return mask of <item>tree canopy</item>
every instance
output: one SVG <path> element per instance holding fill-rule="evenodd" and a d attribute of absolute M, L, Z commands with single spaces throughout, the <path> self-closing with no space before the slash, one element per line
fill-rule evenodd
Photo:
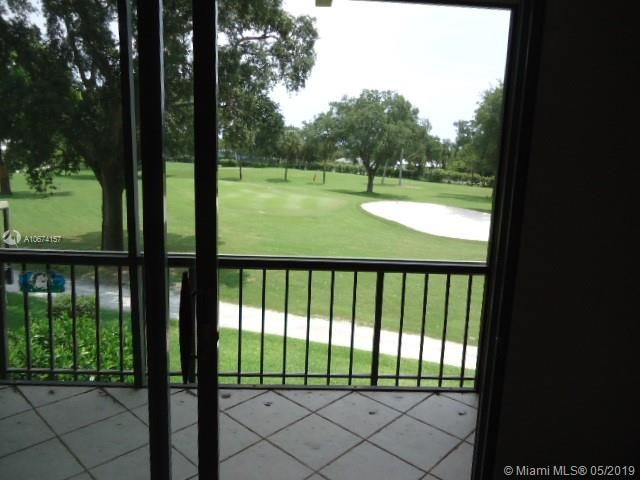
<path fill-rule="evenodd" d="M 394 163 L 399 160 L 403 147 L 411 136 L 412 130 L 418 121 L 418 109 L 414 107 L 403 96 L 391 91 L 363 90 L 359 97 L 345 97 L 340 101 L 331 103 L 330 115 L 334 118 L 336 146 L 344 151 L 351 159 L 361 161 L 367 175 L 367 192 L 372 194 L 374 178 L 381 166 L 391 159 Z"/>
<path fill-rule="evenodd" d="M 315 62 L 314 47 L 317 35 L 313 19 L 307 16 L 293 17 L 282 9 L 281 0 L 221 0 L 219 4 L 218 28 L 220 32 L 219 45 L 219 127 L 226 144 L 235 149 L 250 149 L 256 145 L 259 127 L 264 125 L 265 114 L 273 118 L 278 108 L 267 95 L 272 88 L 282 82 L 290 92 L 303 88 Z"/>
<path fill-rule="evenodd" d="M 455 123 L 457 134 L 455 146 L 454 161 L 456 169 L 487 176 L 495 176 L 498 164 L 502 122 L 503 100 L 503 86 L 500 82 L 497 86 L 490 88 L 483 92 L 477 107 L 471 120 L 461 120 Z"/>
<path fill-rule="evenodd" d="M 11 18 L 5 18 L 6 9 L 0 2 L 0 87 L 0 176 L 0 194 L 11 194 L 10 170 L 25 169 L 28 184 L 36 191 L 45 191 L 49 188 L 55 188 L 52 184 L 52 174 L 76 168 L 79 160 L 76 154 L 65 145 L 65 138 L 60 119 L 69 113 L 67 104 L 63 99 L 72 94 L 70 76 L 61 63 L 56 51 L 43 44 L 39 30 L 26 21 L 26 11 L 20 10 Z"/>

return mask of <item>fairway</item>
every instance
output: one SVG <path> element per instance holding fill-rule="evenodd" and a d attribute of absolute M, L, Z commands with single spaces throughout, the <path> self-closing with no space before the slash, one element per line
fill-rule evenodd
<path fill-rule="evenodd" d="M 396 179 L 387 179 L 383 185 L 377 179 L 374 194 L 365 194 L 366 176 L 328 172 L 325 186 L 317 183 L 322 176 L 319 172 L 290 169 L 287 182 L 283 182 L 283 168 L 243 168 L 243 181 L 238 181 L 238 168 L 219 168 L 219 193 L 220 253 L 273 255 L 466 260 L 485 260 L 487 242 L 447 239 L 413 231 L 403 226 L 367 213 L 359 207 L 363 203 L 378 200 L 397 200 L 432 203 L 489 212 L 491 208 L 491 190 L 487 188 L 406 180 L 399 187 Z M 12 178 L 13 195 L 4 197 L 10 204 L 14 228 L 24 235 L 62 235 L 61 243 L 21 245 L 26 248 L 100 249 L 99 236 L 101 224 L 101 201 L 99 185 L 90 171 L 85 170 L 75 174 L 55 177 L 56 190 L 49 194 L 41 194 L 30 191 L 22 174 L 14 174 Z M 170 251 L 191 252 L 195 249 L 193 169 L 191 164 L 167 163 L 167 216 L 168 244 Z"/>
<path fill-rule="evenodd" d="M 321 185 L 322 174 L 317 171 L 290 169 L 285 183 L 282 168 L 243 168 L 243 179 L 239 181 L 238 168 L 219 168 L 219 253 L 224 254 L 372 258 L 485 261 L 487 242 L 445 238 L 412 230 L 398 223 L 372 215 L 361 208 L 362 203 L 381 200 L 422 202 L 491 212 L 491 189 L 470 186 L 431 183 L 404 179 L 401 187 L 396 179 L 387 178 L 383 185 L 377 178 L 374 194 L 365 194 L 366 176 L 327 172 L 325 185 Z M 90 171 L 82 171 L 76 174 L 56 178 L 57 191 L 50 195 L 36 194 L 28 190 L 23 175 L 15 174 L 11 180 L 15 194 L 9 198 L 14 228 L 24 235 L 63 235 L 59 244 L 21 245 L 28 248 L 99 249 L 101 218 L 100 187 Z M 172 252 L 192 252 L 195 248 L 193 170 L 191 164 L 167 163 L 167 212 L 168 245 Z M 222 270 L 220 292 L 222 301 L 237 302 L 240 280 L 244 287 L 243 304 L 260 307 L 262 271 L 245 270 L 241 279 L 238 271 Z M 451 281 L 448 340 L 462 341 L 468 279 L 454 276 Z M 407 275 L 404 331 L 415 333 L 420 332 L 425 278 L 421 275 Z M 445 289 L 445 275 L 431 275 L 428 280 L 427 335 L 440 336 L 443 320 Z M 386 274 L 385 281 L 383 329 L 398 330 L 401 301 L 401 274 Z M 375 274 L 360 274 L 358 280 L 356 322 L 365 325 L 373 325 Z M 329 314 L 330 276 L 329 272 L 315 272 L 311 281 L 313 291 L 310 315 L 328 318 Z M 334 318 L 351 319 L 353 273 L 337 273 Z M 308 272 L 291 272 L 289 312 L 302 315 L 307 313 Z M 269 271 L 266 275 L 266 308 L 282 312 L 284 301 L 284 271 Z M 477 343 L 484 279 L 476 277 L 474 281 L 470 315 L 470 343 Z M 177 281 L 179 272 L 173 272 L 172 280 Z"/>

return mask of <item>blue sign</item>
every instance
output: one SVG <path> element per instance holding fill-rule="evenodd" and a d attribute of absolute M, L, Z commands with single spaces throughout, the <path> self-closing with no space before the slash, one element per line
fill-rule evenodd
<path fill-rule="evenodd" d="M 23 292 L 44 293 L 48 292 L 55 293 L 61 293 L 65 291 L 65 280 L 64 276 L 55 272 L 25 272 L 20 274 L 19 279 L 20 290 Z"/>

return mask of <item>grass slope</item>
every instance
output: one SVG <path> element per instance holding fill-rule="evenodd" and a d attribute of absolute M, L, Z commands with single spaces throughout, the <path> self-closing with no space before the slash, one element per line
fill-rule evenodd
<path fill-rule="evenodd" d="M 26 368 L 23 340 L 24 324 L 24 312 L 22 308 L 22 294 L 8 293 L 8 330 L 18 341 L 9 343 L 10 367 Z M 238 373 L 238 330 L 221 329 L 220 333 L 219 372 Z M 95 365 L 95 318 L 78 318 L 78 352 L 84 367 L 89 368 Z M 263 373 L 277 374 L 283 372 L 284 337 L 265 334 Z M 242 351 L 241 372 L 259 372 L 261 353 L 260 334 L 243 331 L 241 345 Z M 104 334 L 117 328 L 118 316 L 113 310 L 101 309 L 101 349 L 104 361 L 105 352 L 109 352 L 113 358 L 117 357 L 118 336 Z M 294 339 L 286 339 L 287 356 L 286 373 L 304 373 L 306 354 L 305 341 Z M 59 322 L 54 321 L 55 338 L 59 340 L 55 345 L 57 368 L 72 368 L 71 340 L 66 338 L 68 333 Z M 325 375 L 328 370 L 328 345 L 311 342 L 309 348 L 308 372 Z M 333 374 L 348 374 L 351 360 L 349 349 L 344 347 L 332 347 L 330 369 Z M 29 321 L 40 326 L 47 324 L 47 302 L 39 298 L 30 298 Z M 353 350 L 352 373 L 369 375 L 371 371 L 371 351 Z M 48 343 L 32 339 L 32 361 L 34 367 L 47 368 L 49 359 Z M 180 372 L 178 331 L 173 321 L 170 342 L 170 369 L 175 372 Z M 396 374 L 396 357 L 380 354 L 379 375 Z M 402 359 L 400 365 L 400 375 L 417 375 L 419 361 Z M 125 313 L 123 317 L 125 345 L 125 352 L 130 352 L 131 344 L 130 315 Z M 422 376 L 438 375 L 439 365 L 428 362 L 422 362 Z M 282 376 L 265 376 L 264 384 L 282 384 Z M 460 376 L 460 368 L 446 366 L 443 373 L 448 376 Z M 241 378 L 241 384 L 260 384 L 260 377 L 246 377 Z M 305 381 L 300 376 L 285 379 L 285 384 L 301 384 Z M 326 384 L 326 379 L 309 378 L 308 385 Z M 349 384 L 347 379 L 335 378 L 330 381 L 331 385 Z M 219 378 L 221 383 L 236 383 L 237 376 Z M 369 379 L 354 379 L 353 385 L 369 385 Z M 126 353 L 125 369 L 132 369 L 130 353 Z M 401 380 L 400 385 L 417 385 L 415 380 Z M 393 380 L 381 379 L 380 385 L 394 385 Z M 44 337 L 48 337 L 48 327 L 37 329 Z M 459 386 L 459 381 L 445 381 L 445 386 Z M 423 380 L 422 385 L 436 385 L 434 380 Z M 118 360 L 112 360 L 111 368 L 117 368 Z M 473 370 L 467 369 L 466 376 L 473 376 Z M 472 382 L 466 380 L 464 386 L 472 386 Z M 180 377 L 174 377 L 175 381 L 181 381 Z M 80 330 L 89 330 L 82 335 Z"/>
<path fill-rule="evenodd" d="M 364 194 L 366 177 L 328 172 L 325 186 L 314 181 L 315 171 L 289 170 L 289 181 L 284 182 L 282 168 L 243 169 L 243 180 L 239 182 L 237 168 L 220 168 L 219 195 L 220 253 L 302 256 L 318 256 L 455 260 L 485 260 L 486 242 L 449 239 L 420 233 L 393 222 L 378 218 L 362 210 L 360 206 L 364 202 L 390 199 L 428 202 L 486 211 L 491 208 L 491 191 L 485 188 L 404 180 L 400 187 L 395 179 L 387 179 L 384 185 L 376 184 L 374 194 Z M 25 235 L 63 235 L 62 243 L 42 247 L 98 249 L 100 234 L 100 187 L 90 172 L 85 171 L 56 179 L 57 191 L 50 196 L 30 193 L 22 175 L 14 175 L 12 181 L 15 194 L 9 198 L 13 219 L 13 227 Z M 171 251 L 194 251 L 194 199 L 192 166 L 188 164 L 167 163 L 168 244 Z M 426 313 L 426 331 L 430 336 L 440 337 L 444 322 L 446 277 L 437 274 L 428 280 L 429 306 Z M 467 278 L 452 277 L 447 339 L 462 340 L 466 313 Z M 406 286 L 404 314 L 404 331 L 420 333 L 422 322 L 422 300 L 425 278 L 409 274 Z M 385 276 L 383 328 L 394 330 L 399 328 L 402 304 L 402 276 L 394 274 Z M 359 274 L 356 318 L 358 323 L 372 325 L 374 314 L 375 275 Z M 350 319 L 352 314 L 353 273 L 337 273 L 336 277 L 334 317 Z M 316 271 L 313 275 L 311 315 L 329 316 L 330 274 Z M 289 312 L 307 315 L 307 272 L 291 272 Z M 267 272 L 266 307 L 276 310 L 284 309 L 284 272 Z M 242 278 L 245 305 L 261 306 L 261 272 L 245 271 Z M 476 344 L 484 280 L 478 277 L 474 282 L 470 313 L 470 342 Z M 238 271 L 222 271 L 220 296 L 222 300 L 236 302 L 240 277 Z"/>

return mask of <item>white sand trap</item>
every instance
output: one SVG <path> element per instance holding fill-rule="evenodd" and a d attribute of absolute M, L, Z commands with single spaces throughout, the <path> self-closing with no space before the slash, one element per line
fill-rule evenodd
<path fill-rule="evenodd" d="M 435 204 L 404 201 L 378 201 L 361 204 L 361 207 L 368 212 L 382 218 L 396 222 L 417 231 L 443 237 L 469 240 L 488 241 L 490 228 L 491 214 L 466 209 Z"/>

